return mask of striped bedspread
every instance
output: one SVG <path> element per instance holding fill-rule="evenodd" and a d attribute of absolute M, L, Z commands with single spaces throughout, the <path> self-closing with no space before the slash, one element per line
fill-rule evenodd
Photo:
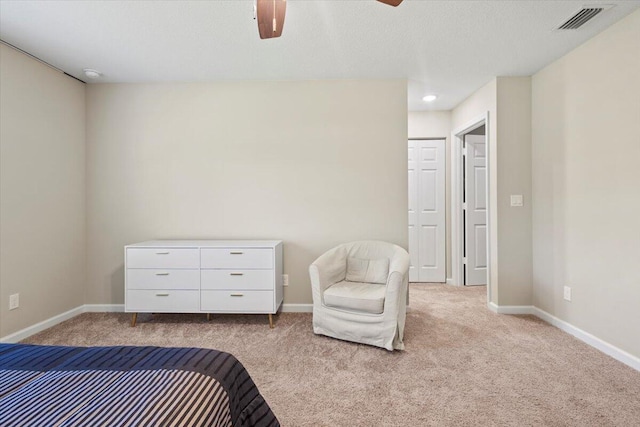
<path fill-rule="evenodd" d="M 0 344 L 0 426 L 253 426 L 264 427 L 280 425 L 242 364 L 232 354 L 211 350 L 192 348 L 127 347 L 71 347 Z"/>

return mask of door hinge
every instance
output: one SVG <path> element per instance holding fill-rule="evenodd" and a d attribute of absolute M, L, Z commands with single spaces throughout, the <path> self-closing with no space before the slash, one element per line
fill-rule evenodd
<path fill-rule="evenodd" d="M 464 256 L 462 260 L 464 265 L 468 264 L 467 263 L 467 258 L 465 257 Z"/>
<path fill-rule="evenodd" d="M 467 154 L 467 148 L 465 145 L 462 150 L 463 157 L 464 156 L 468 155 Z"/>
<path fill-rule="evenodd" d="M 465 202 L 464 201 L 462 205 L 463 209 L 463 210 L 467 210 L 467 203 Z"/>

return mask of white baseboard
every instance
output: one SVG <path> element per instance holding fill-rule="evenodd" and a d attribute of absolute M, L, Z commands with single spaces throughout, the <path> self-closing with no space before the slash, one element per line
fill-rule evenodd
<path fill-rule="evenodd" d="M 80 306 L 60 314 L 23 329 L 7 336 L 0 338 L 0 342 L 5 343 L 15 343 L 27 338 L 32 335 L 33 335 L 74 317 L 84 312 L 84 306 Z"/>
<path fill-rule="evenodd" d="M 492 311 L 499 314 L 521 315 L 534 314 L 535 307 L 531 306 L 500 306 L 492 302 L 488 302 L 488 308 Z"/>
<path fill-rule="evenodd" d="M 282 307 L 281 311 L 284 312 L 292 312 L 309 313 L 313 312 L 313 304 L 283 304 Z"/>
<path fill-rule="evenodd" d="M 124 304 L 85 304 L 83 312 L 124 312 Z"/>
<path fill-rule="evenodd" d="M 593 335 L 536 307 L 535 306 L 533 314 L 548 323 L 573 336 L 606 354 L 640 372 L 640 358 L 633 355 Z"/>

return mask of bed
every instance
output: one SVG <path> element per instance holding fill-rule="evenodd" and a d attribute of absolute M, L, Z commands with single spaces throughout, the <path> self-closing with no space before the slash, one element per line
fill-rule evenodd
<path fill-rule="evenodd" d="M 278 421 L 242 364 L 231 354 L 214 350 L 194 348 L 129 347 L 72 347 L 13 344 L 0 344 L 0 426 L 235 426 L 252 426 L 263 427 L 280 426 Z"/>

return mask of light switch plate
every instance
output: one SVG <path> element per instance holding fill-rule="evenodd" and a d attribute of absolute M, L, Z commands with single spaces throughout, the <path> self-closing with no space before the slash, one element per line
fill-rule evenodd
<path fill-rule="evenodd" d="M 511 195 L 510 198 L 510 203 L 511 207 L 522 207 L 523 205 L 523 195 Z"/>
<path fill-rule="evenodd" d="M 289 286 L 289 278 L 288 274 L 284 274 L 282 275 L 283 279 L 283 286 Z"/>
<path fill-rule="evenodd" d="M 564 292 L 563 296 L 566 301 L 571 301 L 571 288 L 567 286 L 564 286 Z"/>
<path fill-rule="evenodd" d="M 9 310 L 13 310 L 19 308 L 19 293 L 15 294 L 10 295 L 9 302 Z"/>

